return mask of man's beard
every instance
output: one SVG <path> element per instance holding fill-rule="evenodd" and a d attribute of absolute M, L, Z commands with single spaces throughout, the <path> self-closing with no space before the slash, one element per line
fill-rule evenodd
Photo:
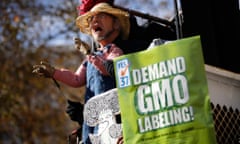
<path fill-rule="evenodd" d="M 115 30 L 113 28 L 112 30 L 108 32 L 103 36 L 98 37 L 94 38 L 97 40 L 95 41 L 100 41 L 106 39 L 112 35 L 112 34 Z"/>

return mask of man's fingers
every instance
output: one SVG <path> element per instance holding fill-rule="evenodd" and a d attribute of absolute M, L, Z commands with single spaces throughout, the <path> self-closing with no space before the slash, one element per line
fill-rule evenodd
<path fill-rule="evenodd" d="M 41 66 L 42 65 L 33 65 L 33 69 L 35 69 Z"/>
<path fill-rule="evenodd" d="M 33 73 L 37 73 L 38 71 L 39 70 L 35 69 L 31 72 Z"/>
<path fill-rule="evenodd" d="M 31 72 L 35 74 L 36 74 L 41 77 L 45 76 L 44 75 L 44 73 L 42 73 L 40 69 L 35 69 Z"/>
<path fill-rule="evenodd" d="M 40 65 L 36 65 L 38 66 L 35 66 L 32 72 L 35 73 L 43 73 L 45 69 L 45 66 Z"/>
<path fill-rule="evenodd" d="M 39 65 L 35 65 L 34 64 L 32 73 L 38 73 L 40 70 L 41 66 Z"/>
<path fill-rule="evenodd" d="M 50 65 L 48 62 L 42 61 L 39 63 L 42 65 Z"/>

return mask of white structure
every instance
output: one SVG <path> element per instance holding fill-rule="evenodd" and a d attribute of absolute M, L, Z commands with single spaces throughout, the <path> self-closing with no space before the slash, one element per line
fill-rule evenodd
<path fill-rule="evenodd" d="M 238 74 L 228 71 L 215 67 L 209 65 L 205 65 L 205 67 L 207 78 L 209 88 L 209 92 L 211 101 L 214 105 L 217 104 L 221 105 L 222 106 L 224 105 L 228 107 L 232 107 L 234 109 L 239 109 L 240 111 L 240 74 Z"/>

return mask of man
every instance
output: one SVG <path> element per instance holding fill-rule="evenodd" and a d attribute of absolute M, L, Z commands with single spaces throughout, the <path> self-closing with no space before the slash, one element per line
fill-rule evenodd
<path fill-rule="evenodd" d="M 113 59 L 118 56 L 123 55 L 121 54 L 137 51 L 141 50 L 133 47 L 145 49 L 147 47 L 139 47 L 143 44 L 133 41 L 131 42 L 127 41 L 130 29 L 129 18 L 128 13 L 118 9 L 112 7 L 106 3 L 99 3 L 93 7 L 90 11 L 84 14 L 79 16 L 76 20 L 76 24 L 80 29 L 81 32 L 91 35 L 94 39 L 100 46 L 94 54 L 87 55 L 86 60 L 83 62 L 75 73 L 70 71 L 66 69 L 57 69 L 44 62 L 41 62 L 40 65 L 35 65 L 33 72 L 41 76 L 53 78 L 66 84 L 73 87 L 80 87 L 84 85 L 86 86 L 85 99 L 85 103 L 91 98 L 96 95 L 100 94 L 109 90 L 116 87 L 113 66 Z M 83 123 L 83 128 L 82 139 L 83 143 L 87 144 L 91 143 L 88 134 L 94 132 L 94 128 L 90 127 Z"/>
<path fill-rule="evenodd" d="M 128 47 L 130 51 L 125 51 L 124 53 L 132 52 L 136 51 L 141 50 L 148 47 L 149 43 L 151 43 L 153 39 L 160 38 L 170 40 L 175 40 L 176 38 L 176 34 L 174 30 L 157 23 L 153 22 L 150 20 L 145 24 L 143 26 L 139 26 L 137 23 L 136 17 L 130 14 L 130 30 L 128 38 L 129 39 L 122 44 L 117 43 L 120 48 L 124 47 Z M 84 14 L 91 10 L 96 4 L 104 2 L 110 4 L 108 5 L 114 6 L 114 0 L 79 0 L 81 4 L 77 7 L 79 16 Z M 67 105 L 68 104 L 66 112 L 67 112 L 70 117 L 73 121 L 76 121 L 81 123 L 81 118 L 79 117 L 79 113 L 81 113 L 82 107 L 81 103 L 69 100 L 68 101 Z M 77 47 L 82 47 L 79 45 L 83 44 L 79 38 L 75 39 L 75 43 Z M 136 45 L 136 44 L 132 43 L 132 41 L 142 41 Z M 137 49 L 137 48 L 141 48 L 142 49 Z M 132 48 L 135 47 L 135 49 Z"/>

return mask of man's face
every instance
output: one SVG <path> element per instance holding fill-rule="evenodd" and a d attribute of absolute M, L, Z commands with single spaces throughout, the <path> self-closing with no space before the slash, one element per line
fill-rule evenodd
<path fill-rule="evenodd" d="M 115 30 L 114 27 L 114 23 L 116 22 L 114 17 L 106 13 L 98 13 L 90 18 L 89 21 L 91 33 L 93 37 L 96 41 L 100 41 L 106 39 L 108 39 Z"/>

